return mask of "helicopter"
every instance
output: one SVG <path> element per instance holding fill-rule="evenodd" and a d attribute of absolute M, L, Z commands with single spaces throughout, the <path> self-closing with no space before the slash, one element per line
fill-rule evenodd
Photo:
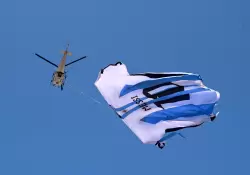
<path fill-rule="evenodd" d="M 62 51 L 63 55 L 63 56 L 59 65 L 57 65 L 54 63 L 48 60 L 40 55 L 36 53 L 34 54 L 49 63 L 57 68 L 55 72 L 53 73 L 51 83 L 54 87 L 58 87 L 61 88 L 62 91 L 67 77 L 65 69 L 68 66 L 83 59 L 87 57 L 88 56 L 84 56 L 67 64 L 66 63 L 66 57 L 72 55 L 72 53 L 68 51 L 69 45 L 68 43 L 66 49 L 67 50 Z"/>

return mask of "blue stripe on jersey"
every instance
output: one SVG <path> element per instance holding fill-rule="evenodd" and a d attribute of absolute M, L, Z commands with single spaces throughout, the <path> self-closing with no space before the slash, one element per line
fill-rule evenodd
<path fill-rule="evenodd" d="M 133 91 L 140 89 L 148 88 L 149 87 L 164 83 L 176 81 L 185 80 L 191 80 L 195 81 L 198 80 L 202 80 L 200 76 L 201 75 L 195 74 L 190 74 L 192 75 L 187 75 L 172 77 L 163 78 L 154 80 L 149 80 L 143 81 L 137 84 L 133 85 L 125 85 L 121 91 L 120 93 L 120 97 L 121 97 Z"/>
<path fill-rule="evenodd" d="M 206 115 L 208 116 L 212 114 L 214 109 L 215 103 L 210 104 L 194 105 L 192 104 L 186 105 L 173 108 L 166 109 L 152 113 L 146 116 L 142 119 L 140 120 L 151 124 L 155 124 L 161 121 L 173 120 L 178 118 L 183 117 L 187 118 L 202 115 Z"/>
<path fill-rule="evenodd" d="M 166 100 L 168 99 L 182 95 L 189 94 L 189 93 L 193 93 L 205 91 L 210 91 L 210 89 L 202 88 L 197 88 L 197 89 L 182 91 L 183 92 L 179 92 L 169 95 L 159 98 L 146 102 L 147 105 L 160 101 Z M 137 106 L 133 108 L 127 112 L 122 115 L 121 118 L 123 119 L 125 118 L 133 112 L 141 108 L 140 106 Z"/>
<path fill-rule="evenodd" d="M 131 106 L 137 104 L 134 102 L 135 101 L 131 102 L 121 107 L 117 108 L 115 108 L 115 111 L 121 111 L 126 109 Z M 194 85 L 188 85 L 184 87 L 197 87 L 197 88 L 202 86 Z M 148 97 L 147 97 L 143 97 L 139 99 L 144 100 L 148 99 Z M 157 93 L 167 90 L 165 89 L 164 90 L 157 92 Z"/>

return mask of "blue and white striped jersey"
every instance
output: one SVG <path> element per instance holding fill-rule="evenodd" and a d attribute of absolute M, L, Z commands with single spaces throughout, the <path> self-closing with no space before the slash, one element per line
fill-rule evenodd
<path fill-rule="evenodd" d="M 200 75 L 191 73 L 181 72 L 146 73 L 136 74 L 129 74 L 126 65 L 120 62 L 117 63 L 109 65 L 100 71 L 98 78 L 95 83 L 95 85 L 108 103 L 123 121 L 142 142 L 146 144 L 154 144 L 163 138 L 167 130 L 168 131 L 173 131 L 179 128 L 184 128 L 198 126 L 205 122 L 210 121 L 210 117 L 213 113 L 215 104 L 217 103 L 220 98 L 220 93 L 209 88 L 204 85 Z"/>

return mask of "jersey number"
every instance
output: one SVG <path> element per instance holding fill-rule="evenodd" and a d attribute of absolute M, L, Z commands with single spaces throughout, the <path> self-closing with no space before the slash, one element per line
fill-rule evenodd
<path fill-rule="evenodd" d="M 184 86 L 180 86 L 170 82 L 166 83 L 165 83 L 154 86 L 147 88 L 143 89 L 143 93 L 146 97 L 156 99 L 173 94 L 175 93 L 184 91 Z M 191 99 L 189 94 L 185 94 L 183 95 L 177 96 L 166 100 L 162 100 L 154 103 L 157 107 L 163 108 L 162 105 L 164 104 L 177 102 Z M 163 91 L 155 92 L 155 93 L 152 91 L 157 91 L 157 89 L 162 89 L 165 88 Z M 149 92 L 153 92 L 152 94 Z"/>

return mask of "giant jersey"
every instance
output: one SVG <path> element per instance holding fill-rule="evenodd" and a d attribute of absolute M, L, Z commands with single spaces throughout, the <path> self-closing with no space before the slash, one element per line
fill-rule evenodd
<path fill-rule="evenodd" d="M 221 95 L 216 91 L 205 86 L 200 75 L 191 73 L 181 72 L 143 73 L 133 74 L 129 74 L 126 65 L 118 61 L 116 64 L 111 64 L 100 71 L 97 79 L 95 85 L 106 101 L 113 109 L 121 119 L 142 142 L 146 144 L 155 144 L 164 136 L 166 132 L 171 132 L 183 128 L 198 126 L 205 122 L 210 121 L 210 117 L 213 113 L 214 107 Z"/>

